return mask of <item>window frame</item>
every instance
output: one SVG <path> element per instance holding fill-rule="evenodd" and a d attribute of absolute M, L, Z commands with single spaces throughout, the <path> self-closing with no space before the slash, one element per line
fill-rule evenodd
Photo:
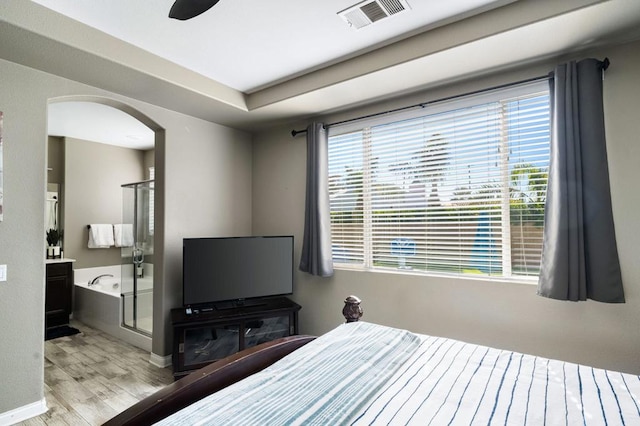
<path fill-rule="evenodd" d="M 328 126 L 328 137 L 330 138 L 365 130 L 370 132 L 372 127 L 458 110 L 524 96 L 534 95 L 538 93 L 550 93 L 548 80 L 545 79 L 509 87 L 505 87 L 480 93 L 474 93 L 453 98 L 442 101 L 426 102 L 423 108 L 418 108 L 383 114 L 368 119 L 349 121 L 342 124 Z M 372 207 L 367 205 L 367 197 L 370 201 L 372 195 L 363 198 L 363 250 L 364 259 L 363 263 L 334 262 L 334 269 L 340 270 L 395 274 L 417 276 L 428 276 L 501 282 L 512 282 L 528 284 L 535 284 L 538 280 L 538 275 L 513 275 L 510 270 L 512 248 L 504 255 L 508 258 L 509 268 L 509 276 L 484 274 L 478 275 L 460 272 L 451 272 L 427 270 L 405 270 L 397 268 L 373 265 L 373 248 L 370 241 L 373 237 L 371 229 L 371 223 L 372 213 L 364 214 L 364 209 Z M 363 194 L 367 191 L 371 194 L 371 179 L 367 178 L 370 161 L 363 161 Z M 510 239 L 510 226 L 505 226 L 503 231 Z M 509 155 L 505 150 L 506 162 L 508 164 Z M 507 211 L 510 205 L 506 202 Z M 549 128 L 552 122 L 549 118 Z M 511 215 L 506 215 L 508 221 Z M 334 241 L 332 236 L 332 246 Z"/>

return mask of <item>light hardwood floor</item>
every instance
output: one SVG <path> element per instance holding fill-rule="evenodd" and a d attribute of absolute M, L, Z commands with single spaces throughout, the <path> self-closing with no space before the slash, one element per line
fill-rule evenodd
<path fill-rule="evenodd" d="M 100 425 L 125 409 L 173 381 L 171 368 L 158 368 L 149 363 L 149 353 L 132 346 L 107 334 L 88 327 L 82 323 L 72 322 L 71 325 L 79 329 L 82 333 L 71 336 L 55 339 L 45 342 L 45 365 L 44 369 L 45 393 L 48 411 L 44 414 L 18 424 L 21 425 Z"/>

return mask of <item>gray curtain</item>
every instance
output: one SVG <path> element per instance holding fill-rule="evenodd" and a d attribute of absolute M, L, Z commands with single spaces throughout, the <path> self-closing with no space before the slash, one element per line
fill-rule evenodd
<path fill-rule="evenodd" d="M 328 135 L 322 123 L 313 123 L 307 127 L 307 165 L 304 236 L 301 259 L 299 269 L 310 274 L 324 277 L 333 275 L 333 268 L 331 242 L 331 231 L 328 183 Z"/>
<path fill-rule="evenodd" d="M 603 70 L 607 64 L 594 59 L 586 59 L 557 66 L 551 84 L 552 121 L 551 156 L 545 214 L 542 261 L 538 287 L 538 295 L 561 300 L 578 301 L 590 299 L 602 302 L 620 303 L 625 302 L 616 243 L 611 201 L 605 137 L 603 103 Z"/>

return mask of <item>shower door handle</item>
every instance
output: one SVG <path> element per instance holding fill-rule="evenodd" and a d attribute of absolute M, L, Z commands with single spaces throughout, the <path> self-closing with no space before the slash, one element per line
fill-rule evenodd
<path fill-rule="evenodd" d="M 133 248 L 132 259 L 134 264 L 139 265 L 137 264 L 142 264 L 144 260 L 144 254 L 143 250 L 139 248 L 135 248 L 134 250 Z"/>
<path fill-rule="evenodd" d="M 134 276 L 137 278 L 143 278 L 143 267 L 142 265 L 144 261 L 144 254 L 142 249 L 138 248 L 134 248 L 132 254 L 132 258 L 134 266 L 135 271 Z M 137 291 L 136 284 L 136 280 L 134 280 L 134 293 L 138 292 Z M 137 297 L 137 294 L 134 294 L 134 298 Z"/>

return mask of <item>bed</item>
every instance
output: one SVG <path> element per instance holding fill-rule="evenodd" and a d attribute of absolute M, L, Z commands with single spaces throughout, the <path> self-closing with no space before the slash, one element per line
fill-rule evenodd
<path fill-rule="evenodd" d="M 361 314 L 358 299 L 346 300 L 344 312 L 348 322 L 319 337 L 293 336 L 257 346 L 210 365 L 176 382 L 110 420 L 107 425 L 138 424 L 183 425 L 208 424 L 274 425 L 278 424 L 361 425 L 377 424 L 464 425 L 479 424 L 552 425 L 625 425 L 640 424 L 640 377 L 632 375 L 471 344 L 446 338 L 423 335 L 357 320 Z"/>

